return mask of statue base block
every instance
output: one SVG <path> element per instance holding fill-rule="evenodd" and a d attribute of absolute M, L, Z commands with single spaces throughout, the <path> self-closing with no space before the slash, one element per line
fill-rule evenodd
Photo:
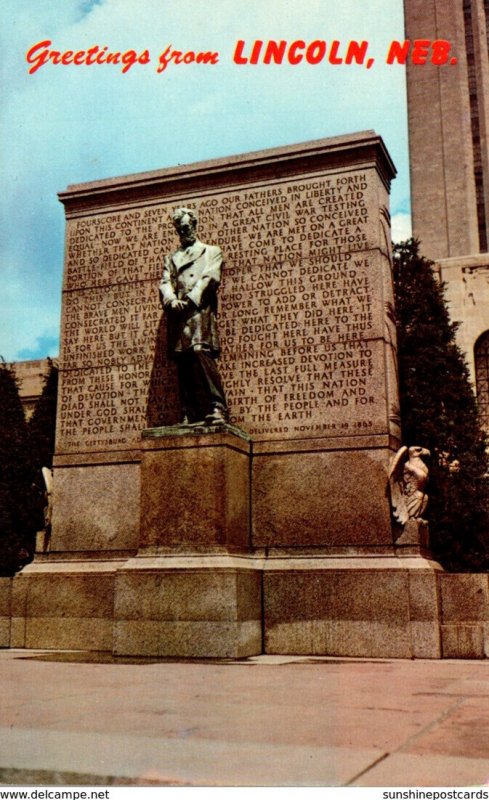
<path fill-rule="evenodd" d="M 139 553 L 165 551 L 177 552 L 195 550 L 248 551 L 250 546 L 250 456 L 251 444 L 248 436 L 238 429 L 225 423 L 214 427 L 186 426 L 156 428 L 143 431 L 141 469 L 141 516 Z"/>
<path fill-rule="evenodd" d="M 269 557 L 265 565 L 264 584 L 264 604 L 265 652 L 272 654 L 332 655 L 350 657 L 397 658 L 441 658 L 437 580 L 442 569 L 435 563 L 418 556 L 401 558 L 386 555 L 382 557 L 329 557 L 323 558 Z"/>
<path fill-rule="evenodd" d="M 8 647 L 9 645 L 11 621 L 11 611 L 10 604 L 12 579 L 7 577 L 2 577 L 0 580 L 0 648 Z"/>
<path fill-rule="evenodd" d="M 141 531 L 138 555 L 127 562 L 117 574 L 115 596 L 114 652 L 119 655 L 232 658 L 254 655 L 262 653 L 262 621 L 261 571 L 250 556 L 250 440 L 246 434 L 230 425 L 223 423 L 215 426 L 187 425 L 150 429 L 143 432 L 141 467 Z"/>
<path fill-rule="evenodd" d="M 116 585 L 114 640 L 115 655 L 134 655 L 203 658 L 237 658 L 261 654 L 262 650 L 262 638 L 261 573 L 250 560 L 240 557 L 188 555 L 180 557 L 138 557 L 131 560 L 118 573 Z"/>
<path fill-rule="evenodd" d="M 115 578 L 117 569 L 123 565 L 124 561 L 97 561 L 82 559 L 55 561 L 34 561 L 12 580 L 10 647 L 34 649 L 56 649 L 98 651 L 108 651 L 112 650 Z"/>

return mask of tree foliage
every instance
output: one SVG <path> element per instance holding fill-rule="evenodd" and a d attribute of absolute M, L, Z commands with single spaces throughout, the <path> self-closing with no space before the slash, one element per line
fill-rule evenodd
<path fill-rule="evenodd" d="M 0 576 L 10 576 L 33 558 L 35 544 L 35 535 L 40 519 L 40 498 L 35 486 L 35 471 L 31 455 L 28 432 L 14 371 L 2 361 L 0 365 L 0 406 L 2 410 L 2 428 L 0 438 Z"/>
<path fill-rule="evenodd" d="M 42 467 L 52 467 L 55 441 L 56 411 L 58 379 L 58 369 L 49 358 L 49 370 L 45 378 L 43 390 L 37 402 L 31 418 L 28 423 L 28 431 L 35 468 L 40 473 Z"/>
<path fill-rule="evenodd" d="M 433 263 L 419 255 L 419 244 L 411 239 L 394 247 L 394 278 L 398 341 L 401 412 L 404 444 L 425 446 L 431 451 L 428 517 L 433 554 L 445 568 L 453 570 L 483 570 L 489 568 L 489 493 L 486 439 L 479 422 L 476 401 L 463 355 L 455 342 L 457 324 L 450 322 L 443 286 L 434 275 Z"/>

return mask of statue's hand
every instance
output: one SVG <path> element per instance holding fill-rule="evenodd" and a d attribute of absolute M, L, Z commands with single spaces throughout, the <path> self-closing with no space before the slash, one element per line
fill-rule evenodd
<path fill-rule="evenodd" d="M 171 301 L 171 309 L 178 312 L 182 312 L 188 308 L 188 302 L 189 301 L 176 299 Z"/>

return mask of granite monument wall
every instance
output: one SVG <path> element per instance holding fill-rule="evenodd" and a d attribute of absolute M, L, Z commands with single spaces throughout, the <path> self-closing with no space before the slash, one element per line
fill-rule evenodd
<path fill-rule="evenodd" d="M 139 466 L 142 429 L 178 423 L 179 412 L 175 370 L 166 353 L 166 327 L 156 291 L 164 257 L 178 246 L 171 219 L 173 209 L 182 204 L 198 209 L 200 238 L 221 245 L 226 261 L 220 294 L 219 323 L 222 348 L 220 363 L 233 423 L 251 436 L 253 444 L 253 546 L 383 546 L 392 544 L 388 501 L 376 502 L 384 490 L 385 461 L 399 439 L 395 336 L 390 316 L 392 308 L 388 192 L 394 169 L 380 138 L 369 132 L 158 172 L 70 187 L 60 195 L 67 217 L 60 386 L 55 471 L 56 500 L 50 552 L 122 553 L 137 550 L 139 539 Z M 359 493 L 367 471 L 377 488 Z M 357 505 L 353 520 L 347 506 Z"/>

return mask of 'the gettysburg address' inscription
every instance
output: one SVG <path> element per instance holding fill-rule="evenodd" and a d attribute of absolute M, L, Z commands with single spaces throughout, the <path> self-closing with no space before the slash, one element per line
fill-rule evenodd
<path fill-rule="evenodd" d="M 63 365 L 57 451 L 116 448 L 137 444 L 142 428 L 179 421 L 174 366 L 166 359 L 165 324 L 158 303 L 157 285 L 164 256 L 177 246 L 170 213 L 181 203 L 199 211 L 199 233 L 204 240 L 222 247 L 226 263 L 220 297 L 219 321 L 222 352 L 220 364 L 233 422 L 256 436 L 328 436 L 385 431 L 385 412 L 382 269 L 386 269 L 379 248 L 379 178 L 373 170 L 333 174 L 196 198 L 176 198 L 171 203 L 69 220 L 63 320 Z"/>

